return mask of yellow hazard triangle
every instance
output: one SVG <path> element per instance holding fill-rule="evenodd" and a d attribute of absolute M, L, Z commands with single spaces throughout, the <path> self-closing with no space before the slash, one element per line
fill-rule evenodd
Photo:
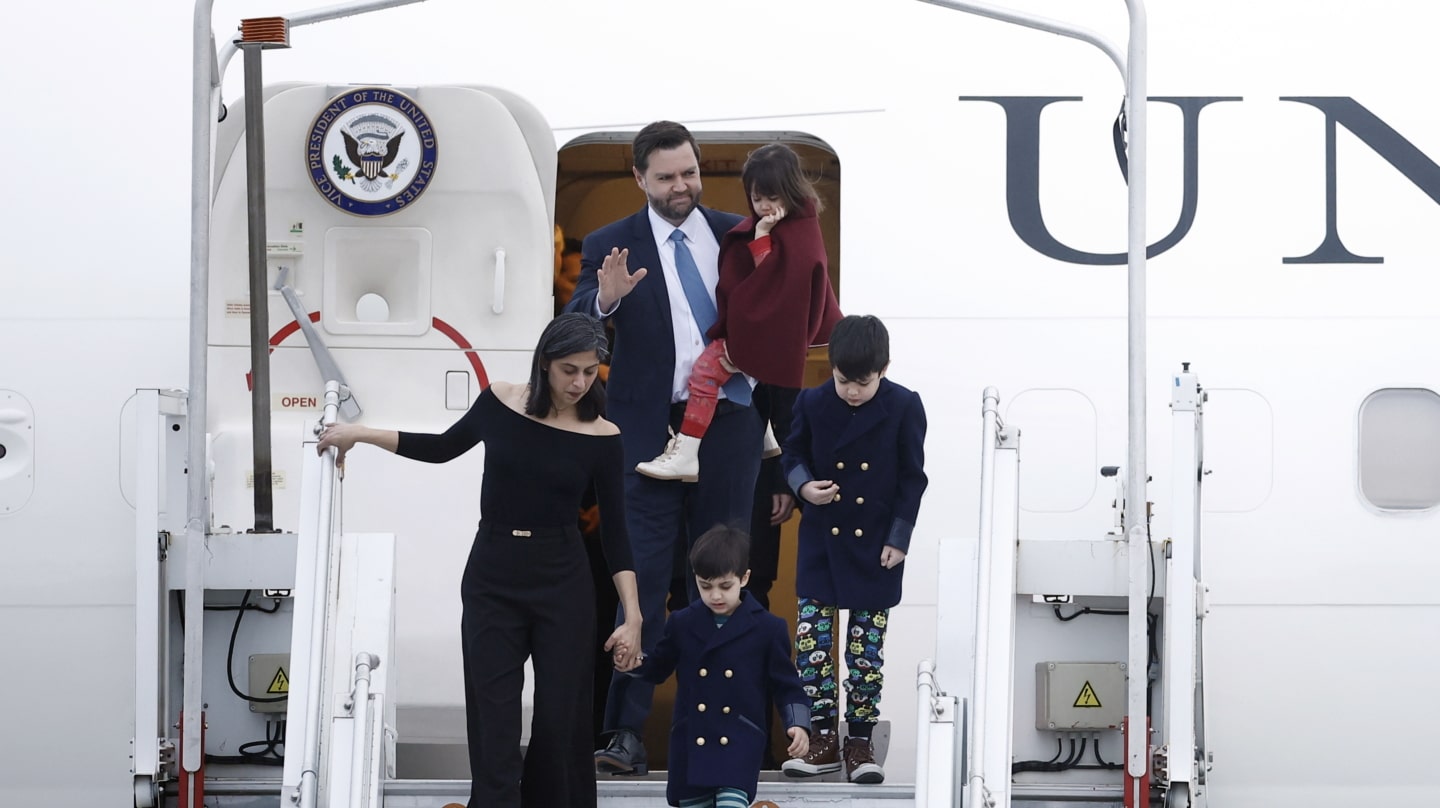
<path fill-rule="evenodd" d="M 267 689 L 267 694 L 288 694 L 289 688 L 289 680 L 287 675 L 283 668 L 279 668 Z M 1089 687 L 1088 682 L 1086 687 Z"/>
<path fill-rule="evenodd" d="M 1102 706 L 1090 682 L 1086 681 L 1082 689 L 1072 707 L 1079 708 L 1099 708 Z"/>

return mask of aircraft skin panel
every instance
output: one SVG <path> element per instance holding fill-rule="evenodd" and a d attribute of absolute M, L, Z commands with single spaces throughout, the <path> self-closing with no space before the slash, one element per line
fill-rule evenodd
<path fill-rule="evenodd" d="M 1150 3 L 1149 242 L 1182 235 L 1149 262 L 1148 455 L 1156 539 L 1170 531 L 1167 379 L 1188 361 L 1208 390 L 1202 556 L 1211 612 L 1205 630 L 1212 804 L 1226 808 L 1432 803 L 1440 785 L 1423 716 L 1440 715 L 1440 700 L 1424 675 L 1435 668 L 1437 510 L 1385 511 L 1366 502 L 1358 480 L 1359 410 L 1370 394 L 1385 388 L 1439 389 L 1432 365 L 1440 281 L 1433 267 L 1440 115 L 1429 99 L 1436 11 L 1414 3 L 1214 3 Z M 304 29 L 290 50 L 265 57 L 272 130 L 271 241 L 290 241 L 292 219 L 307 223 L 296 286 L 311 311 L 321 306 L 324 231 L 354 224 L 287 171 L 300 163 L 299 126 L 278 120 L 330 91 L 298 80 L 388 82 L 404 88 L 491 82 L 532 105 L 560 143 L 592 133 L 629 133 L 654 118 L 682 120 L 698 131 L 801 132 L 828 143 L 844 170 L 838 231 L 841 308 L 883 316 L 893 332 L 893 378 L 922 393 L 930 419 L 927 495 L 889 650 L 892 773 L 914 761 L 910 672 L 932 650 L 937 588 L 974 584 L 941 579 L 934 563 L 942 540 L 973 552 L 978 513 L 981 390 L 999 387 L 1002 411 L 1021 431 L 1021 535 L 1026 541 L 1099 540 L 1114 526 L 1113 489 L 1095 467 L 1125 461 L 1125 282 L 1123 265 L 1065 261 L 1052 253 L 1117 254 L 1125 244 L 1125 191 L 1109 129 L 1123 94 L 1112 64 L 1086 45 L 915 2 L 738 0 L 721 7 L 636 0 L 622 10 L 583 0 L 543 4 L 426 3 Z M 18 9 L 17 29 L 62 32 L 6 48 L 7 107 L 29 123 L 7 127 L 6 264 L 0 276 L 0 388 L 21 392 L 35 408 L 36 486 L 24 509 L 0 517 L 0 632 L 5 658 L 31 661 L 0 666 L 17 731 L 0 737 L 0 804 L 125 805 L 133 718 L 128 699 L 77 698 L 133 671 L 133 514 L 122 478 L 134 457 L 127 401 L 136 388 L 188 386 L 190 17 L 182 7 L 145 22 L 33 3 Z M 349 526 L 397 534 L 397 700 L 450 708 L 460 703 L 457 583 L 478 510 L 479 452 L 438 469 L 360 450 L 351 459 Z M 424 351 L 374 350 L 362 367 L 348 358 L 364 338 L 325 334 L 360 390 L 388 384 L 434 390 L 435 403 L 414 409 L 382 393 L 362 400 L 368 423 L 440 430 L 459 414 L 443 407 L 443 373 L 470 370 L 449 339 L 433 330 L 410 341 Z M 479 298 L 481 314 L 457 326 L 480 350 L 489 378 L 520 379 L 549 299 L 545 273 L 527 276 L 526 323 L 484 344 L 488 274 L 431 293 L 436 305 Z M 248 361 L 243 320 L 223 316 L 245 261 L 242 237 L 215 233 L 211 379 L 238 393 Z M 223 84 L 231 119 L 217 129 L 216 219 L 241 221 L 241 125 L 239 59 Z M 1024 0 L 1027 11 L 1079 21 L 1125 43 L 1124 3 Z M 1115 655 L 1104 627 L 1079 621 L 1059 646 L 1021 646 L 1027 656 Z M 278 393 L 314 387 L 318 376 L 298 334 L 274 353 Z M 212 398 L 212 425 L 239 447 L 248 435 L 248 402 Z M 219 522 L 243 525 L 247 492 L 232 463 L 216 501 Z M 310 411 L 281 414 L 276 461 L 285 465 Z M 549 233 L 525 232 L 515 260 L 544 263 Z M 495 246 L 475 235 L 437 248 L 437 260 Z M 621 170 L 608 192 L 636 210 L 643 200 Z M 804 32 L 783 54 L 756 28 Z M 1054 621 L 1048 609 L 1020 605 L 1021 624 Z M 1017 663 L 1017 713 L 1029 709 L 1025 666 Z M 1021 730 L 1016 754 L 1051 755 Z M 271 334 L 293 317 L 272 295 Z M 1031 129 L 1016 123 L 1038 99 L 1048 100 Z M 404 515 L 366 505 L 389 499 L 412 505 Z M 268 13 L 291 13 L 316 4 L 284 0 Z M 220 8 L 216 31 L 229 31 L 234 9 Z M 299 484 L 276 492 L 282 516 Z M 1167 99 L 1214 99 L 1198 111 Z M 1335 261 L 1299 263 L 1324 246 Z M 1333 164 L 1325 146 L 1335 117 Z"/>
<path fill-rule="evenodd" d="M 1436 794 L 1435 774 L 1428 764 L 1429 717 L 1435 700 L 1426 683 L 1440 658 L 1433 643 L 1415 641 L 1433 635 L 1440 606 L 1388 605 L 1367 607 L 1259 605 L 1214 605 L 1206 629 L 1207 698 L 1206 719 L 1218 771 L 1223 762 L 1227 773 L 1216 781 L 1212 799 L 1247 808 L 1280 804 L 1266 801 L 1284 795 L 1284 804 L 1340 806 L 1378 799 L 1400 799 L 1422 805 Z M 1220 749 L 1252 750 L 1258 761 L 1222 761 Z M 1391 773 L 1380 783 L 1372 774 L 1379 769 Z"/>
<path fill-rule="evenodd" d="M 134 722 L 133 691 L 135 617 L 132 603 L 119 602 L 82 604 L 63 602 L 70 584 L 56 584 L 56 603 L 6 603 L 0 606 L 0 639 L 6 648 L 4 665 L 0 665 L 0 687 L 6 694 L 5 720 L 13 727 L 25 727 L 24 738 L 5 741 L 5 783 L 0 788 L 0 801 L 7 805 L 48 804 L 70 808 L 105 805 L 125 805 L 132 792 L 129 735 Z M 127 545 L 129 536 L 107 536 L 103 538 Z M 63 770 L 64 780 L 54 779 Z"/>

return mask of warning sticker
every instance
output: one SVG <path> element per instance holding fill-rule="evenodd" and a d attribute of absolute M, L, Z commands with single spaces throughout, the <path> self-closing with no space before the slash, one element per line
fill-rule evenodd
<path fill-rule="evenodd" d="M 267 694 L 288 694 L 289 688 L 289 680 L 284 668 L 279 668 L 267 689 Z"/>
<path fill-rule="evenodd" d="M 1073 707 L 1078 708 L 1100 708 L 1102 706 L 1090 682 L 1086 681 L 1082 689 L 1074 702 Z"/>

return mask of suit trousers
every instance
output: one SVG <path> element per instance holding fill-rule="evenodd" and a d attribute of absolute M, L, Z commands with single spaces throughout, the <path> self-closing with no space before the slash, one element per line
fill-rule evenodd
<path fill-rule="evenodd" d="M 591 726 L 582 718 L 591 712 L 595 633 L 594 588 L 585 547 L 577 527 L 528 528 L 481 523 L 462 580 L 462 633 L 469 755 L 472 777 L 470 808 L 548 808 L 552 806 L 596 806 Z M 535 677 L 534 708 L 529 745 L 522 758 L 520 745 L 525 659 L 532 659 Z"/>
<path fill-rule="evenodd" d="M 651 479 L 628 469 L 626 476 L 627 527 L 633 551 L 642 618 L 642 646 L 647 653 L 652 651 L 663 630 L 666 616 L 665 603 L 674 566 L 677 545 L 687 548 L 705 531 L 719 524 L 749 530 L 754 487 L 759 466 L 763 428 L 759 414 L 751 407 L 737 405 L 727 399 L 719 402 L 707 436 L 700 449 L 700 480 L 695 483 Z M 630 675 L 613 675 L 606 705 L 605 729 L 642 731 L 650 709 L 655 686 Z M 684 402 L 671 406 L 671 428 L 676 428 L 684 417 Z M 691 601 L 699 595 L 692 574 L 685 575 Z M 617 609 L 617 626 L 624 615 Z"/>

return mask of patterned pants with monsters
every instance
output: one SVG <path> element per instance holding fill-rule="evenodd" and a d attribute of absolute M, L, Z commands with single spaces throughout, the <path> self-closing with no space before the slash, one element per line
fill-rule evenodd
<path fill-rule="evenodd" d="M 850 609 L 844 651 L 847 672 L 844 685 L 846 693 L 845 719 L 847 723 L 875 723 L 879 716 L 879 704 L 883 680 L 884 643 L 889 609 L 869 610 Z M 836 606 L 824 605 L 813 599 L 800 598 L 796 631 L 796 663 L 805 692 L 812 700 L 812 721 L 828 720 L 833 726 L 838 716 L 837 683 L 833 653 Z"/>

